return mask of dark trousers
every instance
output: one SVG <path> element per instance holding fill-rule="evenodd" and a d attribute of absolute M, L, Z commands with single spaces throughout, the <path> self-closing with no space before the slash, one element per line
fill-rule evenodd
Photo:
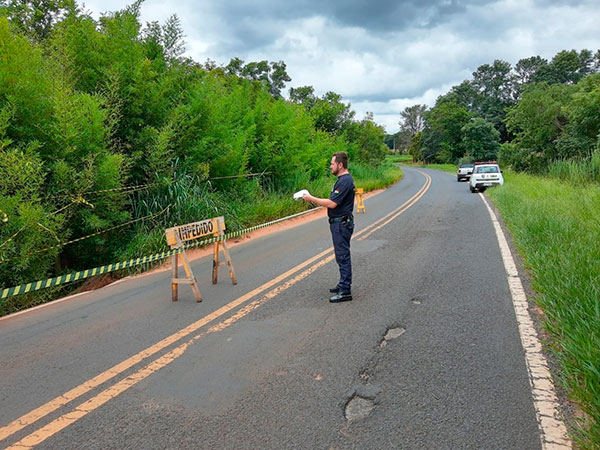
<path fill-rule="evenodd" d="M 352 276 L 350 246 L 350 242 L 354 227 L 353 221 L 346 224 L 340 222 L 330 223 L 330 228 L 332 236 L 336 261 L 339 267 L 340 277 L 338 285 L 342 293 L 347 293 L 351 292 Z"/>

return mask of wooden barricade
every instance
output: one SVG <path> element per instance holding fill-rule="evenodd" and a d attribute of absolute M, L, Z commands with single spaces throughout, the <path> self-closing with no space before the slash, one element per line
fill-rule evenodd
<path fill-rule="evenodd" d="M 225 228 L 225 223 L 223 216 L 202 221 L 174 227 L 165 230 L 166 239 L 168 244 L 172 249 L 181 248 L 181 253 L 172 256 L 172 278 L 171 282 L 172 290 L 172 301 L 178 301 L 178 284 L 189 284 L 191 287 L 197 302 L 201 302 L 202 298 L 198 286 L 197 281 L 193 273 L 183 245 L 186 242 L 210 235 L 216 238 L 224 236 Z M 231 279 L 233 284 L 237 284 L 237 281 L 227 245 L 225 240 L 214 242 L 213 261 L 212 283 L 216 285 L 218 276 L 219 256 L 219 249 L 221 245 L 229 270 Z M 186 274 L 186 278 L 179 277 L 178 272 L 178 266 L 180 258 Z"/>
<path fill-rule="evenodd" d="M 362 188 L 355 188 L 355 193 L 357 197 L 357 214 L 361 212 L 366 213 L 365 210 L 365 206 L 363 197 L 364 189 Z"/>

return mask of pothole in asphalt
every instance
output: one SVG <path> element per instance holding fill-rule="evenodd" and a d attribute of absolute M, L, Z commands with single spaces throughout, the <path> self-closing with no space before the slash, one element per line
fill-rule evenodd
<path fill-rule="evenodd" d="M 386 346 L 388 341 L 391 340 L 395 339 L 399 337 L 407 331 L 405 329 L 400 327 L 395 327 L 397 328 L 392 328 L 388 329 L 386 334 L 383 339 L 380 343 L 381 348 Z"/>
<path fill-rule="evenodd" d="M 345 406 L 345 416 L 347 421 L 351 422 L 363 419 L 369 416 L 376 404 L 376 397 L 382 390 L 380 387 L 372 385 L 364 385 L 360 384 L 353 387 L 351 391 L 348 394 L 348 400 Z"/>
<path fill-rule="evenodd" d="M 357 396 L 355 396 L 348 402 L 346 406 L 345 413 L 346 419 L 350 422 L 363 419 L 367 417 L 375 407 L 374 401 Z"/>

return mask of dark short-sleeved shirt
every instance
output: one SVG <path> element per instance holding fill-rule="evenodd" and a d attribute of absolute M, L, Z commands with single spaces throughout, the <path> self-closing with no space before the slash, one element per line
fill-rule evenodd
<path fill-rule="evenodd" d="M 329 198 L 337 204 L 337 208 L 328 208 L 328 217 L 337 217 L 350 215 L 353 213 L 355 192 L 354 180 L 349 173 L 340 176 L 332 188 Z"/>

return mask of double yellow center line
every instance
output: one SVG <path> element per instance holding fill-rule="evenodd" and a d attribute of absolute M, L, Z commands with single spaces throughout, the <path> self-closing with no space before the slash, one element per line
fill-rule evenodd
<path fill-rule="evenodd" d="M 42 442 L 78 420 L 183 355 L 187 348 L 207 334 L 223 330 L 280 293 L 284 291 L 334 259 L 331 247 L 296 266 L 275 278 L 227 304 L 197 321 L 116 365 L 58 397 L 22 416 L 0 429 L 0 441 L 5 439 L 108 381 L 121 374 L 130 368 L 191 334 L 288 278 L 293 277 L 242 308 L 230 317 L 200 333 L 113 385 L 78 406 L 72 411 L 61 416 L 23 438 L 7 449 L 28 449 Z M 355 234 L 355 238 L 362 240 L 389 223 L 417 202 L 427 191 L 431 184 L 431 178 L 426 174 L 419 171 L 427 180 L 417 193 L 399 207 Z"/>

